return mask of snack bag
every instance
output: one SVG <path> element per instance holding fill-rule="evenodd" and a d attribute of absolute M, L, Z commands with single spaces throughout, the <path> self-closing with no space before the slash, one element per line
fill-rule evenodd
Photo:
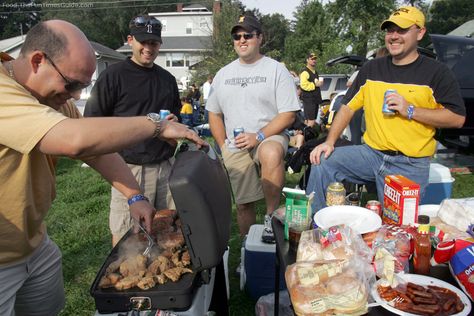
<path fill-rule="evenodd" d="M 456 239 L 454 247 L 454 254 L 450 260 L 450 270 L 453 276 L 456 280 L 463 291 L 474 301 L 474 238 L 470 238 L 468 239 Z"/>
<path fill-rule="evenodd" d="M 409 233 L 401 227 L 390 225 L 383 225 L 379 231 L 373 242 L 373 249 L 375 253 L 374 266 L 377 277 L 386 279 L 390 281 L 394 279 L 394 274 L 398 273 L 402 271 L 408 273 L 409 269 L 409 259 L 411 251 L 410 240 L 411 238 Z"/>

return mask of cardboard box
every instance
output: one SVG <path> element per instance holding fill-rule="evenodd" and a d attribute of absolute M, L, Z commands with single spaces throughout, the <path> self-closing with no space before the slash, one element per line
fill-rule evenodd
<path fill-rule="evenodd" d="M 304 190 L 293 189 L 284 187 L 282 191 L 284 196 L 286 197 L 285 204 L 285 223 L 284 232 L 285 238 L 287 241 L 289 236 L 288 231 L 288 224 L 292 223 L 304 225 L 310 225 L 312 215 L 311 206 L 313 194 L 307 196 Z"/>
<path fill-rule="evenodd" d="M 385 177 L 383 211 L 382 220 L 384 224 L 395 225 L 405 225 L 412 224 L 417 222 L 419 199 L 420 185 L 401 175 L 389 175 Z"/>
<path fill-rule="evenodd" d="M 451 196 L 454 179 L 451 175 L 450 169 L 447 167 L 438 163 L 430 163 L 429 179 L 429 183 L 421 200 L 420 204 L 440 204 L 444 199 L 452 197 Z"/>
<path fill-rule="evenodd" d="M 248 294 L 255 300 L 264 295 L 275 292 L 275 273 L 276 245 L 274 244 L 262 243 L 261 238 L 263 230 L 263 225 L 256 224 L 251 226 L 245 242 L 244 250 L 241 259 L 244 264 L 241 273 L 241 289 L 245 288 Z M 284 273 L 280 270 L 280 290 L 285 289 L 286 287 Z"/>

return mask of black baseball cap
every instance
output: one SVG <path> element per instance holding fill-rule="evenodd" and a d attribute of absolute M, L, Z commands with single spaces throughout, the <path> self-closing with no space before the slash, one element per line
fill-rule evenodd
<path fill-rule="evenodd" d="M 241 28 L 250 33 L 253 31 L 258 31 L 256 32 L 262 34 L 262 30 L 260 22 L 253 16 L 249 15 L 245 15 L 247 16 L 240 16 L 239 20 L 238 20 L 237 24 L 234 25 L 231 30 L 231 34 L 235 33 L 238 28 Z"/>
<path fill-rule="evenodd" d="M 162 43 L 161 33 L 162 27 L 161 22 L 157 19 L 151 16 L 144 15 L 142 16 L 138 16 L 132 19 L 129 24 L 130 31 L 130 35 L 134 36 L 137 41 L 142 42 L 149 40 L 153 40 Z"/>

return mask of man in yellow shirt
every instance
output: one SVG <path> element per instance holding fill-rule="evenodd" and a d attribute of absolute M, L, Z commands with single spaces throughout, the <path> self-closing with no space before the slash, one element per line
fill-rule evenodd
<path fill-rule="evenodd" d="M 155 114 L 139 117 L 70 119 L 58 111 L 70 98 L 78 99 L 82 89 L 89 85 L 96 66 L 95 54 L 87 38 L 76 26 L 62 20 L 52 20 L 36 24 L 27 34 L 18 59 L 14 60 L 6 54 L 1 53 L 0 81 L 0 182 L 0 281 L 0 315 L 57 315 L 64 306 L 64 294 L 61 264 L 61 254 L 57 246 L 48 238 L 44 220 L 55 196 L 55 181 L 53 156 L 67 156 L 84 160 L 129 199 L 130 211 L 135 220 L 142 219 L 149 231 L 155 210 L 142 193 L 130 170 L 116 151 L 148 138 L 155 137 L 166 139 L 186 137 L 204 146 L 203 141 L 184 125 L 170 121 L 160 121 Z"/>
<path fill-rule="evenodd" d="M 383 203 L 384 189 L 384 180 L 387 175 L 400 174 L 419 184 L 421 197 L 428 183 L 430 158 L 434 153 L 437 145 L 434 136 L 436 128 L 459 128 L 464 124 L 466 112 L 457 81 L 447 66 L 418 53 L 417 45 L 426 33 L 424 14 L 418 9 L 411 6 L 398 8 L 380 27 L 385 31 L 385 43 L 390 55 L 368 61 L 360 70 L 355 80 L 342 101 L 342 105 L 332 124 L 326 141 L 318 146 L 310 153 L 311 171 L 306 192 L 314 192 L 313 213 L 325 206 L 325 194 L 328 184 L 334 181 L 346 181 L 359 184 L 375 181 L 379 200 Z M 364 108 L 366 123 L 366 130 L 363 136 L 365 144 L 335 148 L 334 144 L 357 110 Z M 385 103 L 391 113 L 382 110 Z"/>
<path fill-rule="evenodd" d="M 322 102 L 321 92 L 320 88 L 323 83 L 323 79 L 319 77 L 319 76 L 315 68 L 317 61 L 317 57 L 315 53 L 310 53 L 307 58 L 306 62 L 306 68 L 301 72 L 300 77 L 301 99 L 303 103 L 304 114 L 305 118 L 305 124 L 310 127 L 314 127 L 319 106 Z"/>

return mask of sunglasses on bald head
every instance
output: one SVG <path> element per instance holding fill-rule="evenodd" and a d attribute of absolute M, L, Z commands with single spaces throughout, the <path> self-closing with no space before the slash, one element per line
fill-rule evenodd
<path fill-rule="evenodd" d="M 53 67 L 57 72 L 63 79 L 65 82 L 64 89 L 70 93 L 76 92 L 80 90 L 84 89 L 90 86 L 91 82 L 85 83 L 76 80 L 72 80 L 63 75 L 56 65 L 52 60 L 47 54 L 43 52 L 43 54 L 45 58 Z"/>
<path fill-rule="evenodd" d="M 143 27 L 149 25 L 154 26 L 152 27 L 157 27 L 161 29 L 162 26 L 161 22 L 157 19 L 153 17 L 147 16 L 139 16 L 137 17 L 136 17 L 130 22 L 130 26 L 134 25 L 136 27 Z"/>
<path fill-rule="evenodd" d="M 254 33 L 248 33 L 238 34 L 234 33 L 230 36 L 232 36 L 233 40 L 238 41 L 240 41 L 242 37 L 246 40 L 252 39 L 252 38 L 258 34 Z"/>

